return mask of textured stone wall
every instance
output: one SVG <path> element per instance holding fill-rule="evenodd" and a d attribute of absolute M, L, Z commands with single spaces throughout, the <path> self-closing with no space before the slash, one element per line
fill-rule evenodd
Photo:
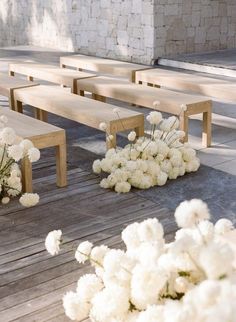
<path fill-rule="evenodd" d="M 82 53 L 144 63 L 150 63 L 159 56 L 173 55 L 177 53 L 193 52 L 207 50 L 221 49 L 236 46 L 236 0 L 0 0 L 0 46 L 21 45 L 27 44 L 59 49 L 69 51 L 78 51 Z"/>

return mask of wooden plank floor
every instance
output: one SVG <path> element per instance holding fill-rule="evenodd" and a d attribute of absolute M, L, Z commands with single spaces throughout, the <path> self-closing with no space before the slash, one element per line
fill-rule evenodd
<path fill-rule="evenodd" d="M 69 174 L 69 187 L 57 189 L 55 183 L 55 175 L 47 175 L 55 170 L 53 158 L 49 156 L 46 160 L 42 159 L 35 169 L 37 177 L 34 181 L 34 185 L 40 195 L 40 203 L 36 208 L 24 209 L 15 201 L 5 207 L 1 206 L 0 213 L 0 321 L 68 321 L 63 311 L 61 298 L 65 292 L 74 288 L 80 275 L 91 270 L 88 266 L 78 265 L 74 258 L 74 252 L 70 249 L 83 240 L 90 240 L 97 244 L 106 244 L 114 247 L 121 246 L 120 232 L 126 225 L 136 220 L 140 221 L 146 217 L 155 216 L 159 218 L 165 226 L 170 238 L 172 233 L 175 229 L 173 218 L 165 208 L 134 193 L 121 195 L 99 188 L 99 178 L 85 169 L 70 167 Z M 54 229 L 62 229 L 66 244 L 58 256 L 52 257 L 44 250 L 44 239 L 48 232 Z"/>

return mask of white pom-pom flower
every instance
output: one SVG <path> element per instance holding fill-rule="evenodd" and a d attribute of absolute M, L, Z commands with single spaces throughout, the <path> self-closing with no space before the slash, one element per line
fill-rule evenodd
<path fill-rule="evenodd" d="M 75 256 L 76 260 L 80 263 L 83 263 L 89 259 L 90 255 L 93 245 L 93 244 L 87 241 L 83 241 L 85 242 L 80 243 L 76 251 Z"/>
<path fill-rule="evenodd" d="M 61 240 L 62 232 L 61 230 L 55 230 L 50 232 L 49 232 L 45 240 L 45 247 L 48 252 L 53 256 L 59 253 L 60 249 Z"/>
<path fill-rule="evenodd" d="M 32 207 L 36 205 L 37 203 L 38 205 L 39 199 L 39 195 L 36 193 L 27 193 L 23 194 L 19 200 L 21 204 L 25 207 Z"/>

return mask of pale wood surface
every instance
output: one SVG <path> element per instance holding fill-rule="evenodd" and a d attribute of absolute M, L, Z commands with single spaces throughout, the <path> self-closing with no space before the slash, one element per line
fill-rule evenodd
<path fill-rule="evenodd" d="M 36 148 L 42 149 L 50 147 L 56 147 L 56 161 L 57 181 L 57 185 L 61 187 L 66 186 L 67 182 L 66 173 L 66 145 L 65 130 L 30 117 L 10 110 L 2 107 L 0 107 L 0 115 L 4 115 L 7 116 L 8 120 L 7 126 L 13 128 L 18 136 L 22 137 L 22 138 L 31 140 Z M 32 166 L 28 159 L 24 159 L 22 162 L 22 170 L 23 192 L 33 192 L 32 179 Z"/>
<path fill-rule="evenodd" d="M 11 77 L 6 74 L 2 73 L 0 73 L 0 95 L 6 96 L 9 97 L 10 95 L 11 90 L 24 87 L 39 85 L 37 83 L 33 83 L 22 79 L 18 78 Z"/>
<path fill-rule="evenodd" d="M 68 69 L 61 68 L 57 66 L 44 64 L 32 63 L 10 63 L 9 66 L 9 73 L 17 73 L 25 75 L 32 80 L 36 78 L 66 86 L 71 87 L 73 90 L 74 82 L 78 79 L 85 78 L 94 76 L 94 74 Z"/>
<path fill-rule="evenodd" d="M 60 58 L 60 65 L 63 67 L 68 66 L 97 72 L 105 74 L 109 74 L 119 76 L 127 77 L 134 80 L 133 78 L 135 73 L 135 71 L 144 69 L 151 68 L 151 66 L 132 63 L 115 60 L 91 56 L 81 55 L 74 55 L 70 56 L 65 56 Z"/>
<path fill-rule="evenodd" d="M 221 99 L 226 99 L 234 101 L 236 100 L 236 82 L 234 79 L 224 80 L 209 77 L 201 76 L 194 74 L 189 74 L 182 72 L 156 68 L 143 71 L 136 71 L 136 82 L 141 82 L 154 84 L 180 90 L 190 91 L 209 96 L 215 97 Z"/>
<path fill-rule="evenodd" d="M 19 106 L 19 101 L 43 110 L 92 127 L 98 129 L 101 122 L 105 122 L 107 125 L 107 132 L 115 136 L 111 146 L 115 145 L 115 137 L 116 133 L 128 129 L 134 129 L 139 133 L 143 132 L 139 128 L 143 128 L 144 120 L 143 114 L 123 108 L 120 109 L 119 116 L 112 111 L 115 106 L 108 104 L 98 102 L 88 98 L 69 93 L 63 89 L 51 86 L 39 85 L 35 91 L 32 86 L 32 90 L 23 89 L 14 91 L 15 100 L 18 102 L 18 108 L 21 109 Z"/>

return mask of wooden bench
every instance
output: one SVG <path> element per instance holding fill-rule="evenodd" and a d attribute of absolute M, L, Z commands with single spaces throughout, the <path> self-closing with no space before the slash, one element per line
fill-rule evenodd
<path fill-rule="evenodd" d="M 189 91 L 213 97 L 220 99 L 225 99 L 229 100 L 236 101 L 236 83 L 235 79 L 223 80 L 218 79 L 209 77 L 201 76 L 194 74 L 189 74 L 160 68 L 157 68 L 144 71 L 136 71 L 136 83 L 144 83 L 167 87 L 173 89 Z"/>
<path fill-rule="evenodd" d="M 0 95 L 8 97 L 9 100 L 9 104 L 10 108 L 14 110 L 14 105 L 13 90 L 18 88 L 22 88 L 35 86 L 39 84 L 27 81 L 17 78 L 11 77 L 3 73 L 0 73 Z"/>
<path fill-rule="evenodd" d="M 76 95 L 68 92 L 60 88 L 44 85 L 40 85 L 36 88 L 32 88 L 19 90 L 14 91 L 15 104 L 17 111 L 22 112 L 22 103 L 24 103 L 35 107 L 42 110 L 41 120 L 45 118 L 45 113 L 49 112 L 78 122 L 94 128 L 99 129 L 100 122 L 105 122 L 107 125 L 107 139 L 109 135 L 113 135 L 113 140 L 107 140 L 107 148 L 116 147 L 116 136 L 117 132 L 131 129 L 135 129 L 137 136 L 143 136 L 144 132 L 144 114 L 136 112 L 123 108 L 120 109 L 119 118 L 113 110 L 116 106 L 95 101 L 91 99 Z"/>
<path fill-rule="evenodd" d="M 151 68 L 150 66 L 126 62 L 115 60 L 110 59 L 91 56 L 81 55 L 74 55 L 68 56 L 60 57 L 60 67 L 65 68 L 66 66 L 78 68 L 80 70 L 87 70 L 96 72 L 129 78 L 131 81 L 135 81 L 135 72 L 138 70 L 142 70 L 146 69 Z"/>
<path fill-rule="evenodd" d="M 34 63 L 10 63 L 9 66 L 9 75 L 13 77 L 15 73 L 26 75 L 28 80 L 33 81 L 33 78 L 41 79 L 47 81 L 65 86 L 70 87 L 73 93 L 77 93 L 77 89 L 76 82 L 79 79 L 94 76 L 94 74 L 83 72 L 81 72 L 69 69 L 63 69 L 57 66 L 51 65 L 42 64 Z"/>
<path fill-rule="evenodd" d="M 56 147 L 56 166 L 57 182 L 57 186 L 62 187 L 67 185 L 66 146 L 65 130 L 30 117 L 10 110 L 6 108 L 0 107 L 0 115 L 5 115 L 8 119 L 7 127 L 8 126 L 14 129 L 18 136 L 32 141 L 35 147 L 42 149 L 50 147 Z M 22 162 L 22 176 L 23 192 L 33 192 L 32 183 L 32 166 L 28 159 L 24 158 Z M 36 88 L 35 86 L 30 88 Z"/>
<path fill-rule="evenodd" d="M 154 102 L 158 101 L 160 104 L 155 108 L 160 111 L 178 115 L 180 119 L 180 127 L 186 134 L 185 139 L 187 142 L 188 136 L 188 116 L 203 113 L 203 129 L 202 140 L 204 146 L 210 146 L 211 142 L 211 132 L 212 102 L 206 98 L 201 96 L 185 94 L 164 89 L 155 88 L 131 83 L 129 81 L 103 76 L 100 76 L 77 81 L 78 87 L 79 90 L 86 91 L 93 93 L 93 98 L 104 102 L 107 97 L 146 107 L 154 109 Z M 183 110 L 182 105 L 186 106 L 186 111 Z"/>

